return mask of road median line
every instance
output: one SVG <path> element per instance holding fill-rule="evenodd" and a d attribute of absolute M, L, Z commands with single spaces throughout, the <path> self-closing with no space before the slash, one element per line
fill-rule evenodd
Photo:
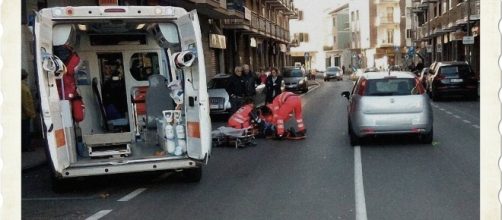
<path fill-rule="evenodd" d="M 113 210 L 102 210 L 93 215 L 85 219 L 88 220 L 97 220 L 103 217 L 111 212 Z"/>
<path fill-rule="evenodd" d="M 139 188 L 125 196 L 118 200 L 116 201 L 123 202 L 128 201 L 132 199 L 147 189 L 148 188 Z"/>
<path fill-rule="evenodd" d="M 355 194 L 355 206 L 356 212 L 355 211 L 356 218 L 354 219 L 359 220 L 367 220 L 367 215 L 365 199 L 364 190 L 363 177 L 362 170 L 361 153 L 360 146 L 355 146 L 354 149 L 354 172 Z"/>

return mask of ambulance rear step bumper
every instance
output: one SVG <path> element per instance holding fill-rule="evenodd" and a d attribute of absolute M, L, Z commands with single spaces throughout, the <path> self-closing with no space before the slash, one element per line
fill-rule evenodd
<path fill-rule="evenodd" d="M 182 159 L 152 159 L 134 160 L 123 162 L 115 162 L 103 163 L 92 165 L 72 165 L 64 170 L 60 175 L 61 178 L 104 175 L 126 173 L 132 173 L 149 171 L 170 170 L 179 170 L 199 167 L 203 165 L 203 161 L 199 161 L 191 159 L 186 158 Z"/>

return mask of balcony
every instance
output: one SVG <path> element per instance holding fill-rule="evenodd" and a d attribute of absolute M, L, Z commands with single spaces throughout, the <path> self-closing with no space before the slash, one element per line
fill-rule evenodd
<path fill-rule="evenodd" d="M 227 9 L 227 0 L 191 0 L 191 2 L 195 3 L 196 8 L 199 13 L 207 15 L 211 17 L 219 19 L 228 18 Z"/>
<path fill-rule="evenodd" d="M 294 8 L 293 11 L 293 13 L 289 14 L 289 19 L 298 19 L 299 17 L 299 10 L 298 8 Z"/>
<path fill-rule="evenodd" d="M 226 0 L 227 13 L 230 19 L 243 19 L 244 17 L 245 10 L 244 5 L 245 2 L 242 0 Z"/>
<path fill-rule="evenodd" d="M 281 10 L 283 10 L 284 13 L 288 15 L 294 13 L 294 6 L 292 1 L 290 0 L 264 0 L 266 4 L 270 5 L 270 7 Z"/>
<path fill-rule="evenodd" d="M 391 25 L 399 25 L 400 23 L 399 19 L 394 19 L 393 17 L 381 16 L 383 17 L 377 17 L 376 20 L 376 26 Z M 395 21 L 397 20 L 397 22 Z"/>

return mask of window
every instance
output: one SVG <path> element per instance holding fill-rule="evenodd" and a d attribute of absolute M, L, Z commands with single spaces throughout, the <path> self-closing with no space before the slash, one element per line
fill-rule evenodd
<path fill-rule="evenodd" d="M 359 21 L 359 11 L 357 9 L 356 14 L 356 20 Z"/>
<path fill-rule="evenodd" d="M 351 21 L 355 21 L 355 15 L 354 11 L 352 12 L 351 13 Z"/>
<path fill-rule="evenodd" d="M 393 22 L 393 20 L 394 8 L 392 7 L 388 7 L 387 10 L 387 22 Z"/>
<path fill-rule="evenodd" d="M 423 88 L 420 83 L 416 80 L 412 78 L 386 78 L 382 79 L 376 79 L 368 80 L 364 89 L 365 89 L 364 95 L 369 96 L 383 96 L 404 95 L 411 95 L 422 94 L 425 92 Z"/>
<path fill-rule="evenodd" d="M 394 41 L 393 42 L 394 33 L 394 29 L 388 29 L 387 32 L 387 43 L 393 43 Z"/>
<path fill-rule="evenodd" d="M 336 27 L 336 17 L 333 17 L 332 21 L 333 23 L 333 27 Z"/>
<path fill-rule="evenodd" d="M 333 44 L 335 45 L 336 44 L 336 40 L 337 40 L 335 35 L 334 37 L 333 35 Z"/>
<path fill-rule="evenodd" d="M 135 53 L 131 58 L 131 62 L 130 71 L 133 78 L 139 81 L 144 81 L 149 79 L 147 78 L 151 75 L 160 73 L 159 66 L 158 58 L 158 54 L 154 52 L 149 52 L 145 53 Z"/>

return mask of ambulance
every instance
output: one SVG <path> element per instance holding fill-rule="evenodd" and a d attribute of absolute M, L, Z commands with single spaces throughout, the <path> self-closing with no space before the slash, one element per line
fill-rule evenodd
<path fill-rule="evenodd" d="M 163 170 L 179 171 L 188 182 L 199 182 L 202 175 L 202 166 L 206 165 L 211 154 L 211 122 L 209 113 L 203 50 L 198 16 L 195 10 L 188 12 L 184 8 L 163 6 L 84 6 L 80 7 L 61 7 L 47 8 L 37 12 L 34 29 L 37 73 L 36 77 L 40 101 L 43 133 L 55 183 L 76 177 Z"/>

